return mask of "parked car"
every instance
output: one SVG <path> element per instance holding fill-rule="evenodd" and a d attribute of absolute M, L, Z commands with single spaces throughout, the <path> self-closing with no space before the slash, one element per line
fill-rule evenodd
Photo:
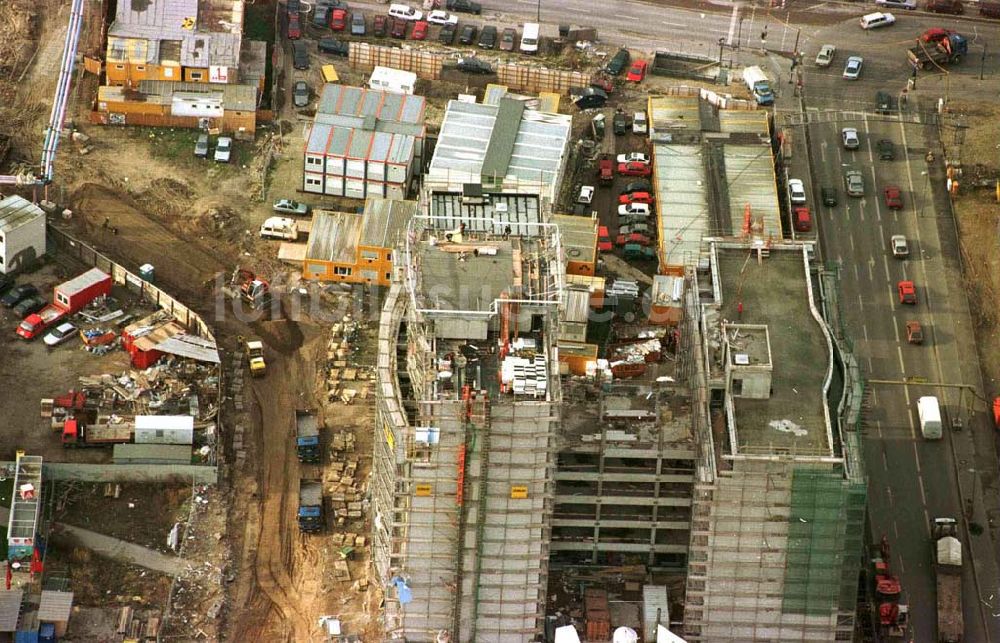
<path fill-rule="evenodd" d="M 334 31 L 344 31 L 347 23 L 347 12 L 342 9 L 336 9 L 332 11 L 330 18 L 330 28 Z"/>
<path fill-rule="evenodd" d="M 281 198 L 274 202 L 272 208 L 276 212 L 294 215 L 304 216 L 308 214 L 309 210 L 308 204 L 285 198 Z"/>
<path fill-rule="evenodd" d="M 956 15 L 960 15 L 964 13 L 964 7 L 961 0 L 928 0 L 926 7 L 927 11 L 941 13 Z"/>
<path fill-rule="evenodd" d="M 649 236 L 635 232 L 626 235 L 624 234 L 619 234 L 616 239 L 615 244 L 619 246 L 623 246 L 630 243 L 634 243 L 644 247 L 652 244 L 652 241 Z"/>
<path fill-rule="evenodd" d="M 821 187 L 821 197 L 824 206 L 833 207 L 838 204 L 838 197 L 836 187 Z"/>
<path fill-rule="evenodd" d="M 904 235 L 893 235 L 890 240 L 891 250 L 894 258 L 901 259 L 906 259 L 909 255 L 908 241 Z"/>
<path fill-rule="evenodd" d="M 391 4 L 388 11 L 388 15 L 396 19 L 407 21 L 417 21 L 423 19 L 423 12 L 404 4 Z"/>
<path fill-rule="evenodd" d="M 36 313 L 43 308 L 49 303 L 47 299 L 39 295 L 33 295 L 24 299 L 13 307 L 13 312 L 22 319 L 27 316 Z"/>
<path fill-rule="evenodd" d="M 459 40 L 460 44 L 467 45 L 473 44 L 476 40 L 477 30 L 476 26 L 472 25 L 465 25 L 460 32 Z"/>
<path fill-rule="evenodd" d="M 897 186 L 891 185 L 884 188 L 884 195 L 886 206 L 891 210 L 900 210 L 903 206 L 902 194 L 900 188 Z"/>
<path fill-rule="evenodd" d="M 39 292 L 35 286 L 28 284 L 23 284 L 12 288 L 0 299 L 0 304 L 8 308 L 12 308 L 25 299 L 29 297 L 37 295 Z"/>
<path fill-rule="evenodd" d="M 641 176 L 643 177 L 651 175 L 651 167 L 648 163 L 632 162 L 626 163 L 619 163 L 617 169 L 619 175 L 624 176 Z"/>
<path fill-rule="evenodd" d="M 893 14 L 889 13 L 876 12 L 864 15 L 860 19 L 860 25 L 862 29 L 867 30 L 890 26 L 895 23 L 895 18 Z M 930 0 L 929 4 L 936 1 L 937 0 Z M 944 0 L 949 1 L 958 2 L 958 0 Z"/>
<path fill-rule="evenodd" d="M 788 180 L 788 186 L 791 204 L 802 205 L 807 203 L 807 198 L 803 181 L 793 178 Z"/>
<path fill-rule="evenodd" d="M 289 14 L 288 18 L 287 33 L 288 40 L 296 40 L 301 38 L 301 24 L 299 12 Z"/>
<path fill-rule="evenodd" d="M 890 139 L 879 139 L 876 144 L 877 153 L 880 160 L 894 160 L 895 157 L 894 152 L 894 145 Z"/>
<path fill-rule="evenodd" d="M 610 60 L 605 69 L 606 72 L 614 76 L 620 75 L 630 61 L 630 54 L 628 50 L 622 47 Z"/>
<path fill-rule="evenodd" d="M 501 35 L 499 47 L 500 50 L 509 52 L 513 51 L 516 45 L 518 35 L 516 29 L 508 27 L 504 29 Z"/>
<path fill-rule="evenodd" d="M 411 38 L 414 40 L 426 40 L 428 29 L 428 22 L 421 20 L 413 23 L 413 28 L 411 32 Z"/>
<path fill-rule="evenodd" d="M 897 289 L 900 304 L 913 305 L 917 305 L 917 297 L 914 282 L 907 280 L 898 282 Z"/>
<path fill-rule="evenodd" d="M 905 326 L 907 341 L 908 343 L 916 345 L 922 345 L 924 338 L 920 322 L 913 320 L 905 321 Z"/>
<path fill-rule="evenodd" d="M 591 204 L 592 202 L 595 191 L 595 187 L 593 186 L 585 185 L 581 187 L 577 199 L 577 203 L 584 204 Z"/>
<path fill-rule="evenodd" d="M 608 94 L 602 88 L 591 86 L 590 87 L 571 89 L 571 96 L 576 106 L 580 109 L 602 108 L 608 100 Z"/>
<path fill-rule="evenodd" d="M 312 19 L 312 22 L 315 27 L 324 28 L 324 29 L 329 27 L 329 21 L 330 7 L 322 4 L 317 4 L 314 8 Z"/>
<path fill-rule="evenodd" d="M 626 76 L 626 80 L 632 82 L 641 82 L 645 77 L 648 65 L 648 61 L 644 60 L 636 60 L 632 65 Z"/>
<path fill-rule="evenodd" d="M 864 181 L 862 173 L 856 170 L 849 170 L 845 172 L 845 179 L 847 194 L 853 197 L 860 197 L 864 196 Z"/>
<path fill-rule="evenodd" d="M 393 18 L 390 30 L 390 34 L 393 38 L 402 39 L 406 38 L 407 22 L 397 18 Z"/>
<path fill-rule="evenodd" d="M 388 17 L 380 14 L 374 17 L 373 28 L 373 35 L 380 38 L 385 37 L 387 33 L 387 23 Z"/>
<path fill-rule="evenodd" d="M 598 231 L 598 250 L 602 252 L 610 252 L 613 250 L 613 246 L 610 237 L 609 229 L 605 226 L 599 226 Z"/>
<path fill-rule="evenodd" d="M 648 123 L 645 111 L 638 111 L 633 114 L 632 127 L 633 134 L 646 136 L 648 133 Z"/>
<path fill-rule="evenodd" d="M 486 25 L 481 30 L 477 45 L 481 48 L 486 49 L 493 49 L 496 47 L 497 37 L 497 28 L 492 25 Z"/>
<path fill-rule="evenodd" d="M 308 51 L 306 43 L 301 41 L 296 41 L 292 43 L 293 63 L 294 68 L 300 70 L 308 70 L 310 66 L 310 63 Z"/>
<path fill-rule="evenodd" d="M 619 204 L 653 204 L 654 199 L 653 195 L 647 191 L 637 191 L 635 192 L 624 193 L 619 196 Z"/>
<path fill-rule="evenodd" d="M 454 43 L 457 27 L 457 25 L 453 24 L 446 24 L 440 29 L 438 39 L 439 43 L 446 45 L 450 45 Z"/>
<path fill-rule="evenodd" d="M 320 52 L 346 57 L 349 53 L 349 43 L 336 40 L 335 38 L 329 37 L 319 39 L 318 44 L 318 48 Z"/>
<path fill-rule="evenodd" d="M 617 155 L 616 160 L 619 163 L 640 163 L 648 165 L 652 162 L 648 154 L 637 152 L 626 153 Z"/>
<path fill-rule="evenodd" d="M 856 150 L 860 148 L 860 141 L 857 129 L 855 128 L 842 128 L 842 137 L 843 147 L 848 150 Z"/>
<path fill-rule="evenodd" d="M 888 92 L 884 91 L 878 91 L 876 94 L 876 98 L 875 102 L 876 106 L 876 113 L 883 114 L 893 113 L 896 109 L 896 102 L 895 97 Z"/>
<path fill-rule="evenodd" d="M 5 293 L 15 286 L 15 277 L 10 274 L 0 274 L 0 295 Z"/>
<path fill-rule="evenodd" d="M 359 12 L 354 12 L 351 17 L 351 34 L 357 36 L 362 36 L 366 35 L 366 21 L 363 13 Z"/>
<path fill-rule="evenodd" d="M 598 176 L 600 181 L 606 183 L 614 182 L 614 163 L 612 159 L 607 156 L 603 156 L 599 159 L 598 166 Z"/>
<path fill-rule="evenodd" d="M 812 229 L 812 223 L 811 214 L 809 208 L 805 206 L 794 207 L 792 212 L 793 226 L 796 232 L 810 232 Z"/>
<path fill-rule="evenodd" d="M 207 134 L 200 134 L 197 139 L 195 146 L 194 155 L 199 158 L 207 158 L 209 150 L 209 138 Z"/>
<path fill-rule="evenodd" d="M 305 81 L 295 81 L 293 88 L 293 103 L 295 107 L 304 107 L 308 105 L 310 100 L 310 89 L 308 85 Z"/>
<path fill-rule="evenodd" d="M 427 22 L 438 25 L 457 25 L 458 21 L 458 17 L 455 15 L 443 10 L 434 10 L 429 13 L 427 17 Z"/>
<path fill-rule="evenodd" d="M 624 135 L 627 133 L 628 127 L 627 119 L 624 113 L 619 111 L 616 111 L 613 117 L 613 131 L 615 135 Z"/>
<path fill-rule="evenodd" d="M 286 12 L 290 15 L 295 14 L 299 14 L 301 10 L 301 4 L 300 0 L 286 0 Z"/>
<path fill-rule="evenodd" d="M 46 346 L 53 347 L 79 336 L 78 328 L 73 324 L 68 322 L 64 322 L 52 330 L 43 337 L 43 342 Z"/>
<path fill-rule="evenodd" d="M 631 215 L 635 215 L 648 216 L 650 213 L 650 205 L 643 203 L 631 203 L 627 204 L 623 204 L 618 207 L 618 216 Z"/>
<path fill-rule="evenodd" d="M 818 67 L 828 67 L 832 64 L 836 51 L 836 46 L 829 44 L 825 44 L 820 49 L 816 57 L 815 62 Z"/>
<path fill-rule="evenodd" d="M 489 74 L 493 72 L 491 65 L 487 62 L 474 57 L 460 58 L 457 64 L 457 68 L 461 71 L 473 74 Z"/>
<path fill-rule="evenodd" d="M 452 11 L 470 13 L 477 15 L 481 15 L 482 8 L 480 4 L 471 0 L 447 0 L 446 5 L 447 10 Z"/>
<path fill-rule="evenodd" d="M 863 58 L 859 56 L 852 56 L 847 59 L 842 77 L 849 80 L 855 80 L 859 79 L 863 63 Z"/>
<path fill-rule="evenodd" d="M 634 223 L 632 224 L 620 226 L 618 232 L 619 235 L 630 235 L 635 233 L 649 235 L 649 226 L 645 223 Z"/>
<path fill-rule="evenodd" d="M 220 137 L 217 142 L 217 143 L 214 155 L 214 160 L 217 162 L 222 162 L 227 163 L 230 161 L 232 149 L 232 138 L 228 137 Z"/>

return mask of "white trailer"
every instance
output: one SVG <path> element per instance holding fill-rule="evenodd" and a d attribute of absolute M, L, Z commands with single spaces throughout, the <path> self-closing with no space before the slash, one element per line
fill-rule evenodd
<path fill-rule="evenodd" d="M 925 396 L 918 399 L 917 404 L 918 415 L 920 423 L 921 433 L 925 439 L 938 439 L 942 438 L 942 422 L 939 403 L 937 398 L 933 396 Z"/>
<path fill-rule="evenodd" d="M 368 82 L 369 89 L 386 91 L 396 93 L 413 94 L 417 77 L 415 73 L 397 69 L 381 66 L 376 66 L 372 72 Z"/>

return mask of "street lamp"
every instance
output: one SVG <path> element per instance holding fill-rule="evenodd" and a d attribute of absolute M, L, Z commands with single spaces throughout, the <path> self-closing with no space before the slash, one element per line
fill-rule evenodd
<path fill-rule="evenodd" d="M 746 18 L 745 16 L 741 16 L 739 20 L 738 26 L 738 30 L 737 43 L 736 47 L 738 50 L 741 46 L 742 38 L 742 26 L 743 22 Z"/>
<path fill-rule="evenodd" d="M 723 59 L 723 50 L 725 39 L 723 36 L 718 39 L 719 49 L 719 66 L 721 71 Z"/>
<path fill-rule="evenodd" d="M 540 16 L 541 4 L 541 0 L 538 0 L 537 2 L 536 23 L 540 24 L 541 23 Z"/>

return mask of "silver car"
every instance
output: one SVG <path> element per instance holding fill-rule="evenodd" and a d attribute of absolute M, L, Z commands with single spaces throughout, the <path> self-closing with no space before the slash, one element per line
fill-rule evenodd
<path fill-rule="evenodd" d="M 843 147 L 848 150 L 856 150 L 860 148 L 860 140 L 857 129 L 853 128 L 842 128 L 842 137 Z"/>
<path fill-rule="evenodd" d="M 821 47 L 815 59 L 815 64 L 820 67 L 829 67 L 834 59 L 836 48 L 834 45 L 826 44 Z"/>
<path fill-rule="evenodd" d="M 197 158 L 207 158 L 209 150 L 209 138 L 207 134 L 200 134 L 196 142 L 194 153 Z"/>
<path fill-rule="evenodd" d="M 232 149 L 232 138 L 228 137 L 220 137 L 218 140 L 214 155 L 214 161 L 219 162 L 227 163 L 230 161 Z"/>
<path fill-rule="evenodd" d="M 845 174 L 846 189 L 849 196 L 856 197 L 860 197 L 864 196 L 865 191 L 863 175 L 859 170 L 848 170 Z"/>
<path fill-rule="evenodd" d="M 850 80 L 855 80 L 859 79 L 863 63 L 863 58 L 858 56 L 850 56 L 847 60 L 843 74 L 843 78 Z"/>

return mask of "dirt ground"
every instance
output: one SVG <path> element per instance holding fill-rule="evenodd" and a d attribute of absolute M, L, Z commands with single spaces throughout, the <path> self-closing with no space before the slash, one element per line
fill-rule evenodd
<path fill-rule="evenodd" d="M 99 557 L 83 547 L 64 546 L 58 535 L 52 538 L 50 548 L 46 555 L 46 569 L 52 573 L 66 574 L 70 582 L 70 587 L 74 594 L 74 605 L 104 607 L 111 605 L 131 605 L 135 607 L 161 606 L 165 604 L 171 584 L 171 577 L 137 566 Z"/>
<path fill-rule="evenodd" d="M 168 534 L 176 522 L 186 522 L 191 498 L 191 486 L 185 483 L 169 484 L 153 484 L 121 483 L 119 497 L 105 496 L 106 485 L 102 483 L 84 483 L 72 482 L 59 484 L 56 491 L 57 505 L 53 520 L 80 527 L 125 540 L 166 553 L 171 551 L 166 543 Z"/>

